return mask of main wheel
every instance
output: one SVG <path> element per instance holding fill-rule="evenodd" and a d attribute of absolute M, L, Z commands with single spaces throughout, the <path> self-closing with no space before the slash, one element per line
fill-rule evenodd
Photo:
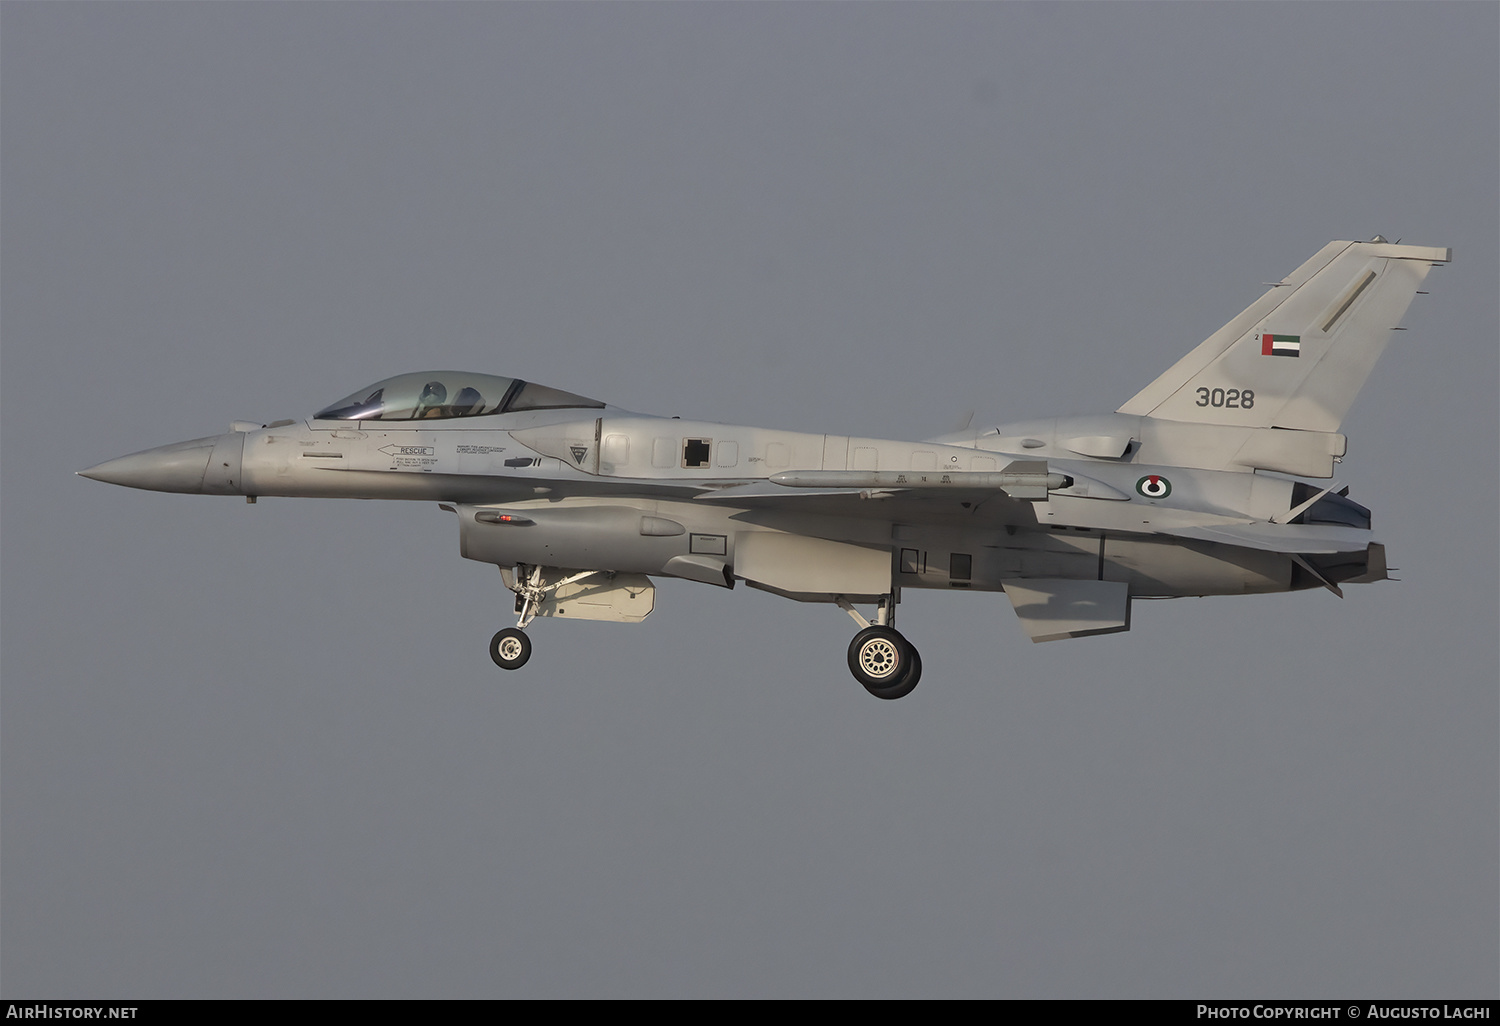
<path fill-rule="evenodd" d="M 506 628 L 495 634 L 490 642 L 490 655 L 497 666 L 509 670 L 517 669 L 524 665 L 530 657 L 532 646 L 528 636 L 517 628 Z"/>
<path fill-rule="evenodd" d="M 883 699 L 896 699 L 910 693 L 920 679 L 921 669 L 920 657 L 906 639 L 892 628 L 876 625 L 861 630 L 850 643 L 848 654 L 848 663 L 852 674 L 871 694 Z"/>
<path fill-rule="evenodd" d="M 908 644 L 911 657 L 910 667 L 906 675 L 900 682 L 883 689 L 867 689 L 872 694 L 881 699 L 892 700 L 901 698 L 911 693 L 920 681 L 922 673 L 922 664 L 919 652 Z"/>

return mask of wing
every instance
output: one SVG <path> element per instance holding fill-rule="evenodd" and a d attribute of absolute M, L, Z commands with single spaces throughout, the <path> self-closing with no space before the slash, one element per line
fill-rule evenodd
<path fill-rule="evenodd" d="M 1160 526 L 1158 532 L 1173 536 L 1286 554 L 1323 554 L 1364 552 L 1371 543 L 1370 532 L 1364 529 L 1334 525 L 1288 525 L 1260 522 L 1237 524 L 1208 524 L 1188 526 Z"/>
<path fill-rule="evenodd" d="M 1014 461 L 1000 472 L 885 471 L 795 471 L 778 473 L 766 480 L 713 490 L 696 496 L 696 501 L 757 509 L 883 519 L 933 518 L 944 514 L 969 518 L 979 515 L 1005 522 L 1036 522 L 1029 503 L 1045 499 L 1053 492 L 1119 501 L 1129 497 L 1104 483 L 1076 476 L 1050 472 L 1045 461 Z"/>

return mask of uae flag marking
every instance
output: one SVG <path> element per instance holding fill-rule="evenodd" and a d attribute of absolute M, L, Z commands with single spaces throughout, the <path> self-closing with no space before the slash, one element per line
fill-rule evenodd
<path fill-rule="evenodd" d="M 1300 357 L 1300 336 L 1269 334 L 1262 334 L 1262 356 Z"/>

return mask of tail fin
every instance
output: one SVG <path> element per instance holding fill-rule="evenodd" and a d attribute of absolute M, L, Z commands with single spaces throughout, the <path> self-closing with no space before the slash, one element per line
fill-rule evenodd
<path fill-rule="evenodd" d="M 1333 241 L 1117 410 L 1121 413 L 1183 422 L 1335 432 L 1433 264 L 1451 261 L 1451 249 L 1390 244 L 1378 237 L 1372 242 Z"/>

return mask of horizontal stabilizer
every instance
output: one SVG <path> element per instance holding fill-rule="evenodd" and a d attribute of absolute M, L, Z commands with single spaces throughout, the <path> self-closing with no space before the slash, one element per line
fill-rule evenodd
<path fill-rule="evenodd" d="M 1127 631 L 1130 626 L 1130 601 L 1127 583 L 1095 580 L 1057 579 L 1018 579 L 1004 582 L 1004 590 L 1024 628 L 1034 643 Z"/>
<path fill-rule="evenodd" d="M 1372 543 L 1367 551 L 1366 569 L 1364 573 L 1348 579 L 1345 583 L 1372 583 L 1384 580 L 1391 580 L 1386 560 L 1385 546 L 1378 543 Z"/>

